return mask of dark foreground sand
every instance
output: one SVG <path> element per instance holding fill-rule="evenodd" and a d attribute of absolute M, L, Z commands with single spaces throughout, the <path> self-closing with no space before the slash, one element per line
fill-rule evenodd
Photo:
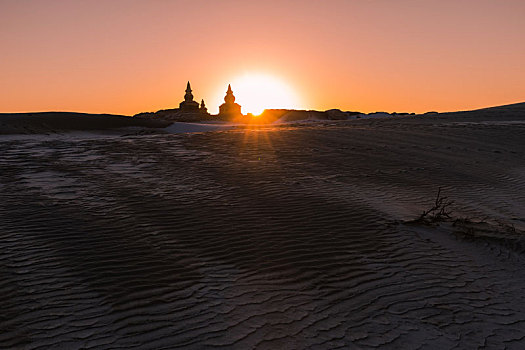
<path fill-rule="evenodd" d="M 525 244 L 520 233 L 525 224 L 525 107 L 515 106 L 504 109 L 431 117 L 349 121 L 310 126 L 292 126 L 189 134 L 126 136 L 0 136 L 0 348 L 43 349 L 177 349 L 229 348 L 244 349 L 361 349 L 374 348 L 407 349 L 491 348 L 524 349 L 525 337 Z M 496 228 L 516 227 L 516 234 L 458 236 L 450 223 L 435 227 L 404 224 L 430 206 L 440 185 L 444 194 L 455 201 L 454 215 L 483 219 Z"/>

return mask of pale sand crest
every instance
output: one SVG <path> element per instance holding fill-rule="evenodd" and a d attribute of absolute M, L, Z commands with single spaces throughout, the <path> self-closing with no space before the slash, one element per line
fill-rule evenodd
<path fill-rule="evenodd" d="M 198 349 L 214 347 L 244 349 L 359 349 L 376 348 L 399 349 L 497 348 L 522 349 L 525 341 L 525 283 L 523 237 L 475 237 L 468 240 L 457 237 L 449 224 L 437 228 L 402 224 L 431 205 L 438 187 L 455 202 L 454 214 L 502 221 L 522 231 L 525 223 L 525 117 L 523 105 L 501 109 L 426 117 L 357 120 L 297 127 L 293 126 L 226 130 L 204 133 L 93 137 L 46 136 L 30 138 L 0 138 L 0 293 L 3 297 L 0 315 L 0 348 L 39 349 L 57 348 L 68 349 Z"/>

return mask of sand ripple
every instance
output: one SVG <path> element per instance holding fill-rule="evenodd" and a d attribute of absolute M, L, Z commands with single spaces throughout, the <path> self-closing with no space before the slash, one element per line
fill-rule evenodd
<path fill-rule="evenodd" d="M 0 293 L 4 298 L 0 314 L 0 348 L 42 349 L 55 348 L 198 349 L 213 347 L 246 349 L 427 348 L 521 348 L 525 341 L 525 280 L 522 254 L 483 240 L 468 242 L 456 238 L 448 228 L 420 228 L 399 223 L 414 217 L 431 203 L 438 187 L 455 200 L 457 215 L 486 216 L 519 225 L 525 224 L 524 126 L 519 124 L 462 124 L 452 120 L 424 122 L 410 120 L 381 122 L 372 120 L 309 127 L 239 130 L 189 135 L 155 135 L 97 138 L 44 137 L 40 139 L 0 140 L 0 249 Z"/>

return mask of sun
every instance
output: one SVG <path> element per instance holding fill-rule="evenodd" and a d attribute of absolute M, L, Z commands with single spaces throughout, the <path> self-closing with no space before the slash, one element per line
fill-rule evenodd
<path fill-rule="evenodd" d="M 281 80 L 271 75 L 258 73 L 249 73 L 236 78 L 231 81 L 231 86 L 236 97 L 236 102 L 241 105 L 243 114 L 251 113 L 254 115 L 259 115 L 266 109 L 276 108 L 287 109 L 298 109 L 300 105 L 299 98 L 293 89 L 287 84 Z M 224 96 L 224 91 L 221 95 Z"/>

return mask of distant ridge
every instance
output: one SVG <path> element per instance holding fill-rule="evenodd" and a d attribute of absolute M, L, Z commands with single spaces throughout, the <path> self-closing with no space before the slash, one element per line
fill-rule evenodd
<path fill-rule="evenodd" d="M 164 118 L 162 113 L 152 113 L 145 116 L 141 114 L 132 117 L 123 115 L 79 113 L 75 112 L 35 112 L 31 113 L 0 113 L 0 135 L 15 134 L 37 134 L 56 133 L 72 131 L 98 131 L 109 130 L 127 127 L 164 128 L 175 122 L 207 122 L 216 120 L 213 116 L 196 120 L 187 120 L 185 115 L 175 118 Z M 247 124 L 264 124 L 322 120 L 344 120 L 366 118 L 393 117 L 387 119 L 393 119 L 405 117 L 412 118 L 425 118 L 430 122 L 436 118 L 457 121 L 498 121 L 505 120 L 510 121 L 521 120 L 525 119 L 525 102 L 489 107 L 473 110 L 439 113 L 433 112 L 417 115 L 406 113 L 387 113 L 383 112 L 364 114 L 357 112 L 342 111 L 338 109 L 333 109 L 325 111 L 276 109 L 267 109 L 259 116 L 246 116 L 233 122 Z"/>
<path fill-rule="evenodd" d="M 462 118 L 466 120 L 470 119 L 485 120 L 499 120 L 504 119 L 509 120 L 522 120 L 525 116 L 525 102 L 511 104 L 498 106 L 488 107 L 472 110 L 461 111 L 440 113 L 439 116 L 441 118 Z"/>
<path fill-rule="evenodd" d="M 123 115 L 101 114 L 96 114 L 69 112 L 37 112 L 33 113 L 0 113 L 0 134 L 27 134 L 50 133 L 73 131 L 89 131 L 113 129 L 127 127 L 149 127 L 154 128 L 165 127 L 171 123 L 160 120 L 151 120 L 135 118 Z"/>
<path fill-rule="evenodd" d="M 502 109 L 506 110 L 521 111 L 525 111 L 525 102 L 518 102 L 520 103 L 516 103 L 504 105 L 489 107 L 478 109 L 472 111 L 483 110 L 490 110 L 495 109 L 502 110 Z"/>

